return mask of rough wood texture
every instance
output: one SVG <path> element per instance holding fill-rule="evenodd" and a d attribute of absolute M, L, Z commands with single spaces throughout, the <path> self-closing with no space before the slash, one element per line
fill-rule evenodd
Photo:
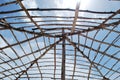
<path fill-rule="evenodd" d="M 13 1 L 7 0 L 9 1 L 1 4 L 0 5 L 0 61 L 0 80 L 120 80 L 120 15 L 120 9 L 113 11 L 101 11 L 83 10 L 79 9 L 79 4 L 76 5 L 76 9 L 60 8 L 33 8 L 28 8 L 21 2 L 26 0 L 19 0 Z M 72 15 L 56 15 L 53 13 L 68 13 Z M 78 15 L 78 13 L 82 14 L 81 13 L 89 15 L 97 15 L 95 16 Z M 32 15 L 31 12 L 35 13 L 35 12 L 40 14 Z M 10 8 L 16 5 L 16 9 L 12 9 Z M 118 1 L 120 0 L 111 0 L 111 2 Z M 46 15 L 40 15 L 44 13 Z M 104 17 L 98 17 L 102 15 Z M 46 13 L 51 13 L 47 15 Z M 3 9 L 6 8 L 6 10 Z"/>

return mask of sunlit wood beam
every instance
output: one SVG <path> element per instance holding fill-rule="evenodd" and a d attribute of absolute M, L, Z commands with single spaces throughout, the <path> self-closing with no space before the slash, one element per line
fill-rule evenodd
<path fill-rule="evenodd" d="M 80 2 L 77 2 L 76 7 L 75 13 L 75 17 L 73 22 L 71 32 L 73 33 L 75 29 L 76 24 L 79 12 Z"/>

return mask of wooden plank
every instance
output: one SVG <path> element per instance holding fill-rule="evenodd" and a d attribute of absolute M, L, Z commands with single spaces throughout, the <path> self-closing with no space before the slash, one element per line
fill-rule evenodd
<path fill-rule="evenodd" d="M 79 1 L 76 5 L 75 16 L 72 26 L 71 32 L 73 33 L 75 29 L 76 23 L 78 16 L 80 4 L 80 3 Z"/>
<path fill-rule="evenodd" d="M 41 28 L 39 25 L 38 27 L 38 25 L 33 19 L 30 15 L 28 11 L 24 6 L 20 0 L 17 0 L 17 1 L 22 9 L 23 9 L 27 16 L 31 21 L 32 23 L 33 21 L 33 24 L 42 32 L 40 33 L 44 33 Z"/>
<path fill-rule="evenodd" d="M 64 35 L 63 34 L 63 39 L 62 48 L 62 63 L 61 67 L 62 65 L 61 74 L 61 80 L 65 80 L 65 61 L 66 57 L 65 50 L 65 42 Z M 66 33 L 64 31 L 64 29 L 62 29 L 62 34 Z"/>
<path fill-rule="evenodd" d="M 21 71 L 22 73 L 14 80 L 18 80 L 25 72 L 27 72 L 36 62 L 37 61 L 43 57 L 47 52 L 57 44 L 63 40 L 61 39 L 57 41 L 53 44 L 42 54 L 37 58 L 35 60 L 31 61 L 31 63 L 29 67 L 27 68 L 26 69 L 26 70 Z"/>

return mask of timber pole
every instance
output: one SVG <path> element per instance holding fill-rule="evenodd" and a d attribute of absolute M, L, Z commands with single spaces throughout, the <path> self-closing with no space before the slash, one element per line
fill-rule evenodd
<path fill-rule="evenodd" d="M 62 49 L 62 63 L 61 67 L 62 65 L 61 72 L 61 80 L 65 80 L 65 60 L 66 56 L 65 51 L 65 41 L 64 36 L 65 38 L 64 34 L 65 32 L 64 31 L 64 27 L 62 30 L 62 35 L 63 33 L 62 38 L 63 36 Z"/>

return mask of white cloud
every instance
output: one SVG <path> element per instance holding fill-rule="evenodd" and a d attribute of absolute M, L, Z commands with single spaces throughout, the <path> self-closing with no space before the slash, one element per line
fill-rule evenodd
<path fill-rule="evenodd" d="M 26 9 L 34 8 L 38 8 L 38 1 L 36 0 L 26 0 L 22 1 L 22 2 Z M 28 11 L 31 17 L 32 16 L 41 16 L 39 12 L 33 11 Z M 31 20 L 28 18 L 23 18 L 25 19 L 20 19 L 26 22 L 29 22 Z M 41 21 L 43 19 L 39 18 L 33 18 L 34 21 Z M 25 12 L 21 12 L 21 15 L 24 16 L 27 14 Z M 28 25 L 32 23 L 27 23 Z"/>
<path fill-rule="evenodd" d="M 25 7 L 28 8 L 34 8 L 38 7 L 37 2 L 36 0 L 23 0 L 22 2 Z"/>

